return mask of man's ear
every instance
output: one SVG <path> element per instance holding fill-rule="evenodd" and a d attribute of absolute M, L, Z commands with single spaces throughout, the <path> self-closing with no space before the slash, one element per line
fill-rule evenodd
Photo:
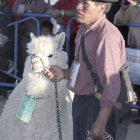
<path fill-rule="evenodd" d="M 106 4 L 102 3 L 103 4 L 99 5 L 99 9 L 98 13 L 102 15 L 102 13 L 103 15 L 106 8 Z"/>
<path fill-rule="evenodd" d="M 37 37 L 32 33 L 30 33 L 31 40 L 35 39 Z"/>
<path fill-rule="evenodd" d="M 57 42 L 59 42 L 58 48 L 56 49 L 62 50 L 65 40 L 66 35 L 65 32 L 61 32 L 60 34 L 56 35 Z"/>

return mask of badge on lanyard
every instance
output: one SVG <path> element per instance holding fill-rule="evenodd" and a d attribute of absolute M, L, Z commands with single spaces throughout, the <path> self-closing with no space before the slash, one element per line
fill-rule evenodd
<path fill-rule="evenodd" d="M 36 103 L 36 99 L 32 96 L 28 95 L 29 94 L 24 93 L 22 100 L 16 115 L 17 118 L 27 123 L 29 123 L 30 120 L 33 112 L 35 108 Z"/>
<path fill-rule="evenodd" d="M 71 79 L 70 86 L 73 87 L 75 86 L 75 84 L 79 70 L 80 66 L 80 63 L 78 62 L 74 62 L 72 72 L 70 78 Z"/>

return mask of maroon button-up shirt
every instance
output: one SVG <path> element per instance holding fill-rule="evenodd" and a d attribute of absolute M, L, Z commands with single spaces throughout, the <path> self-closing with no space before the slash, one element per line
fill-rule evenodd
<path fill-rule="evenodd" d="M 76 94 L 79 95 L 86 95 L 94 93 L 94 86 L 93 81 L 90 74 L 90 71 L 88 71 L 85 62 L 83 61 L 82 54 L 82 50 L 80 44 L 80 40 L 83 33 L 85 36 L 85 49 L 92 67 L 93 71 L 98 74 L 103 90 L 102 96 L 100 101 L 100 105 L 106 107 L 110 107 L 114 106 L 118 107 L 116 101 L 119 95 L 120 91 L 120 76 L 119 72 L 120 68 L 124 65 L 125 61 L 125 43 L 123 38 L 121 34 L 116 27 L 107 20 L 105 16 L 103 16 L 91 26 L 90 30 L 86 31 L 84 25 L 81 25 L 79 29 L 75 40 L 76 45 L 75 56 L 76 59 L 79 54 L 79 59 L 80 67 L 74 88 L 72 88 L 68 83 L 68 88 Z"/>

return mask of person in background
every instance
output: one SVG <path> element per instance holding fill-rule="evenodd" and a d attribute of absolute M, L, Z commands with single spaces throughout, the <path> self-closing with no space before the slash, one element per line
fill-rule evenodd
<path fill-rule="evenodd" d="M 8 38 L 11 37 L 10 30 L 11 29 L 7 27 L 9 23 L 13 20 L 13 16 L 12 11 L 10 6 L 8 5 L 6 0 L 0 0 L 0 11 L 4 12 L 2 13 L 4 14 L 0 15 L 0 27 L 2 34 L 8 37 Z"/>
<path fill-rule="evenodd" d="M 119 10 L 116 14 L 114 20 L 114 24 L 120 26 L 125 25 L 127 22 L 140 23 L 140 0 L 131 0 L 125 1 L 123 0 L 121 4 L 121 6 Z M 140 27 L 130 26 L 129 25 L 129 29 L 127 43 L 127 47 L 128 47 L 136 49 L 140 49 Z M 138 98 L 137 106 L 138 104 L 140 107 L 140 85 L 133 85 L 133 88 Z M 139 113 L 140 115 L 140 111 L 139 109 Z"/>
<path fill-rule="evenodd" d="M 16 0 L 7 0 L 8 5 L 10 5 L 12 7 L 14 4 Z"/>
<path fill-rule="evenodd" d="M 50 35 L 54 34 L 53 33 L 53 23 L 52 25 L 51 21 L 47 20 L 43 22 L 42 22 L 40 30 L 40 34 L 45 36 Z"/>
<path fill-rule="evenodd" d="M 114 24 L 118 26 L 120 26 L 124 25 L 128 22 L 140 23 L 140 1 L 138 0 L 128 0 L 127 4 L 125 1 L 126 0 L 123 0 L 121 4 L 121 6 L 119 10 L 116 14 L 114 18 Z M 140 34 L 140 27 L 129 26 L 131 27 L 129 27 L 128 38 L 127 43 L 128 47 L 133 48 L 135 48 L 140 49 L 140 38 L 139 40 Z"/>
<path fill-rule="evenodd" d="M 30 40 L 30 34 L 31 32 L 35 34 L 36 36 L 37 30 L 37 26 L 35 21 L 33 20 L 29 20 L 20 24 L 19 25 L 19 32 L 21 36 L 21 37 L 19 41 L 19 46 L 21 46 L 19 50 L 18 51 L 20 52 L 18 52 L 20 60 L 20 65 L 18 69 L 19 69 L 19 75 L 22 76 L 23 69 L 26 58 L 28 54 L 27 55 L 26 49 L 26 45 Z M 41 14 L 45 13 L 46 9 L 47 9 L 51 6 L 50 5 L 48 0 L 16 0 L 12 8 L 12 11 L 14 15 L 20 15 L 26 13 L 34 13 Z M 38 18 L 40 23 L 40 25 L 42 21 L 47 19 L 39 18 Z"/>
<path fill-rule="evenodd" d="M 47 4 L 47 1 L 41 0 L 16 0 L 13 6 L 12 11 L 14 15 L 18 15 L 26 13 L 39 13 L 37 14 L 45 13 L 46 9 L 50 6 L 48 2 Z M 35 21 L 31 20 L 29 21 L 27 21 L 26 27 L 27 25 L 26 34 L 28 34 L 29 36 L 30 32 L 33 32 L 35 35 L 36 33 L 36 25 Z"/>
<path fill-rule="evenodd" d="M 116 14 L 119 9 L 120 9 L 121 3 L 122 0 L 120 0 L 112 5 L 110 11 L 106 14 L 108 15 L 106 15 L 108 20 L 112 23 L 113 23 L 115 14 Z"/>
<path fill-rule="evenodd" d="M 11 51 L 14 51 L 12 50 L 13 48 L 13 40 L 12 35 L 13 37 L 12 30 L 9 26 L 8 28 L 8 24 L 13 21 L 13 16 L 11 8 L 7 3 L 7 0 L 0 0 L 0 11 L 2 11 L 2 15 L 0 15 L 0 69 L 6 70 L 7 72 L 8 68 L 7 66 L 10 65 L 12 66 L 12 70 L 13 68 L 14 67 L 9 63 L 13 63 L 12 64 L 14 63 L 9 59 L 12 59 Z M 11 71 L 10 72 L 11 74 Z"/>
<path fill-rule="evenodd" d="M 118 11 L 120 9 L 122 0 L 119 0 L 119 1 L 113 4 L 110 10 L 107 14 L 107 19 L 111 22 L 113 23 L 114 21 L 114 17 L 115 15 Z M 128 31 L 128 26 L 122 25 L 124 26 L 117 26 L 117 27 L 122 34 L 125 40 L 126 41 L 127 41 Z"/>
<path fill-rule="evenodd" d="M 58 2 L 53 5 L 52 6 L 51 8 L 47 9 L 46 13 L 52 15 L 57 21 L 57 23 L 63 25 L 65 31 L 67 29 L 67 25 L 69 20 L 71 17 L 75 17 L 76 15 L 76 7 L 78 3 L 78 0 L 59 0 Z M 75 45 L 74 40 L 78 29 L 78 25 L 80 25 L 75 21 L 73 21 L 70 28 L 70 43 L 69 41 L 70 45 L 70 61 L 69 65 L 71 65 L 73 58 L 74 60 L 74 56 L 73 53 L 74 55 Z M 65 47 L 64 48 L 65 50 Z"/>
<path fill-rule="evenodd" d="M 75 93 L 73 104 L 73 140 L 88 140 L 86 139 L 103 140 L 104 138 L 105 133 L 109 139 L 115 139 L 116 132 L 116 128 L 115 115 L 112 111 L 114 107 L 120 108 L 120 104 L 118 104 L 117 99 L 120 93 L 120 87 L 121 85 L 119 69 L 124 65 L 125 61 L 125 42 L 122 35 L 116 27 L 106 19 L 106 15 L 109 11 L 111 7 L 111 3 L 117 2 L 117 0 L 79 0 L 77 7 L 77 21 L 81 24 L 77 33 L 75 41 L 76 45 L 75 54 L 75 58 L 72 65 L 70 69 L 62 69 L 56 66 L 49 66 L 45 69 L 48 69 L 48 72 L 44 71 L 44 73 L 50 80 L 54 81 L 58 81 L 62 79 L 68 79 L 68 89 Z M 99 80 L 102 87 L 102 94 L 96 92 L 96 86 L 92 79 L 90 71 L 86 67 L 85 61 L 83 61 L 83 56 L 81 43 L 85 46 L 85 50 L 87 54 L 89 61 L 91 64 L 92 70 L 97 76 Z"/>
<path fill-rule="evenodd" d="M 0 0 L 0 11 L 2 11 L 2 15 L 0 15 L 0 70 L 4 70 L 5 71 L 9 74 L 13 72 L 14 68 L 14 62 L 10 59 L 13 59 L 12 53 L 11 53 L 13 50 L 13 46 L 12 29 L 9 27 L 8 26 L 9 23 L 13 21 L 13 17 L 11 7 L 7 4 L 7 0 Z M 4 74 L 1 71 L 0 73 L 0 82 L 9 82 L 9 78 Z M 7 89 L 8 91 L 7 87 L 0 87 L 0 96 L 5 97 L 7 97 Z"/>

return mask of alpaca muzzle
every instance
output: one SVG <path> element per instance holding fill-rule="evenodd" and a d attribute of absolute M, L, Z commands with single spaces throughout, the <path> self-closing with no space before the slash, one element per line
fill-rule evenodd
<path fill-rule="evenodd" d="M 44 72 L 42 71 L 46 70 L 46 63 L 44 63 L 44 61 L 39 55 L 33 54 L 32 54 L 31 58 L 32 70 L 35 72 Z"/>

